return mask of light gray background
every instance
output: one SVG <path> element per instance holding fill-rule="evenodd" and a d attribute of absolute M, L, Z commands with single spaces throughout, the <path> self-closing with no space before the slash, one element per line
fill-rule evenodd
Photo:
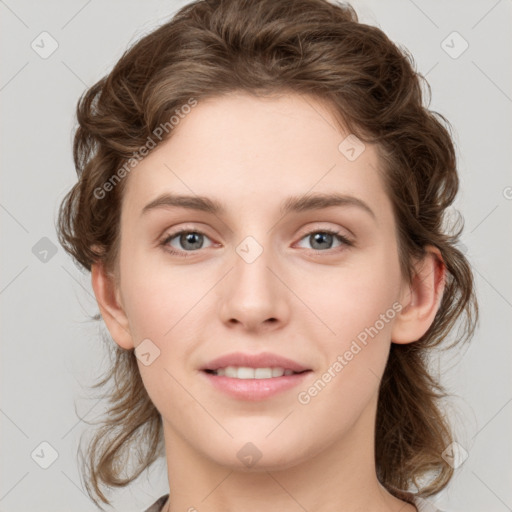
<path fill-rule="evenodd" d="M 75 106 L 80 94 L 111 69 L 127 45 L 163 22 L 186 2 L 154 0 L 54 1 L 0 0 L 1 68 L 0 84 L 2 185 L 0 199 L 1 245 L 0 299 L 1 303 L 1 447 L 0 512 L 88 512 L 96 509 L 82 490 L 75 457 L 78 439 L 85 426 L 80 417 L 91 419 L 102 410 L 103 403 L 87 400 L 87 385 L 106 361 L 97 324 L 86 319 L 97 312 L 88 274 L 82 274 L 58 244 L 53 224 L 59 203 L 76 178 L 70 152 Z M 510 334 L 512 325 L 511 248 L 512 179 L 511 170 L 512 116 L 512 2 L 508 0 L 457 1 L 367 0 L 353 2 L 363 22 L 380 26 L 391 38 L 411 51 L 419 71 L 426 75 L 432 87 L 431 108 L 445 115 L 454 126 L 462 188 L 456 206 L 465 218 L 464 244 L 474 269 L 481 309 L 481 327 L 468 349 L 458 355 L 443 355 L 439 368 L 449 389 L 457 396 L 452 401 L 459 442 L 469 453 L 447 490 L 430 501 L 449 512 L 504 512 L 512 509 L 511 435 L 512 403 Z M 114 495 L 115 511 L 140 511 L 168 490 L 163 460 L 130 487 Z M 455 30 L 469 43 L 469 48 L 455 60 L 445 52 L 440 43 Z M 53 54 L 44 60 L 30 46 L 43 30 L 49 32 L 59 45 Z M 58 453 L 58 459 L 47 469 L 42 469 L 31 456 L 43 463 L 51 451 L 39 445 L 46 440 Z M 36 244 L 45 236 L 58 247 L 55 255 L 48 253 L 44 262 Z"/>

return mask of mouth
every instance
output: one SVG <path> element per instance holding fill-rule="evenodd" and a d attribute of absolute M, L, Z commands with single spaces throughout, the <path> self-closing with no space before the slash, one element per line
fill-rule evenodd
<path fill-rule="evenodd" d="M 227 396 L 238 400 L 253 401 L 263 400 L 282 393 L 295 387 L 302 383 L 308 374 L 314 371 L 296 361 L 280 355 L 267 352 L 256 354 L 238 352 L 223 355 L 207 363 L 201 368 L 200 374 L 205 377 L 205 382 L 215 390 Z"/>
<path fill-rule="evenodd" d="M 216 369 L 204 369 L 199 373 L 205 376 L 205 381 L 211 388 L 232 399 L 239 401 L 257 402 L 272 398 L 277 395 L 283 395 L 285 391 L 290 390 L 304 384 L 304 380 L 313 370 L 295 371 L 281 367 L 262 367 L 258 368 L 229 366 Z"/>
<path fill-rule="evenodd" d="M 228 366 L 215 369 L 208 369 L 202 370 L 211 375 L 226 377 L 234 379 L 240 379 L 244 380 L 253 379 L 271 379 L 280 378 L 284 376 L 299 375 L 311 371 L 311 370 L 294 371 L 292 369 L 280 367 L 262 367 L 258 368 L 239 366 L 240 367 L 232 366 Z"/>

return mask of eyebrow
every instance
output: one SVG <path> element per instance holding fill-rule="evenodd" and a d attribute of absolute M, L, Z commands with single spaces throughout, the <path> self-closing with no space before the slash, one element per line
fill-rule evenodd
<path fill-rule="evenodd" d="M 298 196 L 292 196 L 286 199 L 282 204 L 280 208 L 280 214 L 283 216 L 291 212 L 300 212 L 323 209 L 331 207 L 345 207 L 350 206 L 359 208 L 366 212 L 376 220 L 376 216 L 372 209 L 362 200 L 353 196 L 334 193 L 313 194 Z M 192 195 L 180 195 L 165 193 L 157 197 L 142 208 L 141 216 L 152 210 L 161 208 L 176 207 L 206 212 L 216 215 L 221 215 L 225 214 L 226 210 L 222 204 L 216 200 L 204 196 Z"/>

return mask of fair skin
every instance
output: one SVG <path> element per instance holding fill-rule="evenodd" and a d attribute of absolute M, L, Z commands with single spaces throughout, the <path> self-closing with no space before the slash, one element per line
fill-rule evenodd
<path fill-rule="evenodd" d="M 374 428 L 379 384 L 392 343 L 410 343 L 420 338 L 432 323 L 442 296 L 445 271 L 436 248 L 428 248 L 425 258 L 416 264 L 415 278 L 408 284 L 400 270 L 392 206 L 383 185 L 376 148 L 369 144 L 358 158 L 352 162 L 337 148 L 347 134 L 339 131 L 329 110 L 313 99 L 290 94 L 263 100 L 241 93 L 202 101 L 174 128 L 172 137 L 153 150 L 129 175 L 122 206 L 118 282 L 98 263 L 92 267 L 92 284 L 104 320 L 115 342 L 127 351 L 149 338 L 161 354 L 147 366 L 137 359 L 144 386 L 163 419 L 170 497 L 163 510 L 217 512 L 345 511 L 413 512 L 416 507 L 392 496 L 378 483 L 374 459 Z M 200 373 L 205 362 L 233 351 L 250 353 L 273 352 L 299 362 L 311 369 L 299 386 L 260 401 L 238 400 L 212 387 Z M 298 402 L 298 393 L 311 387 L 364 330 L 390 311 L 395 302 L 402 307 L 324 389 L 306 404 Z M 280 214 L 280 205 L 289 197 L 334 192 L 355 197 L 366 203 L 375 215 L 354 204 Z M 208 197 L 221 203 L 226 211 L 215 213 L 168 206 L 143 211 L 143 207 L 165 192 Z M 239 255 L 236 247 L 250 235 L 264 251 L 250 264 Z M 262 455 L 250 468 L 236 454 L 250 441 Z M 316 245 L 313 234 L 327 230 L 336 230 L 354 244 L 346 245 L 333 236 Z M 158 244 L 181 228 L 204 234 L 195 239 L 176 236 L 162 246 Z M 186 253 L 186 257 L 170 254 L 165 248 Z"/>

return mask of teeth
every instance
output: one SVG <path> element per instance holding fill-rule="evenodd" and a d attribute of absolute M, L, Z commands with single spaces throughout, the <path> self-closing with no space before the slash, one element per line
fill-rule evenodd
<path fill-rule="evenodd" d="M 237 367 L 229 366 L 224 368 L 220 368 L 213 373 L 217 375 L 229 377 L 231 378 L 246 379 L 265 379 L 290 375 L 296 373 L 291 370 L 279 367 L 269 368 L 271 367 L 263 368 Z"/>

